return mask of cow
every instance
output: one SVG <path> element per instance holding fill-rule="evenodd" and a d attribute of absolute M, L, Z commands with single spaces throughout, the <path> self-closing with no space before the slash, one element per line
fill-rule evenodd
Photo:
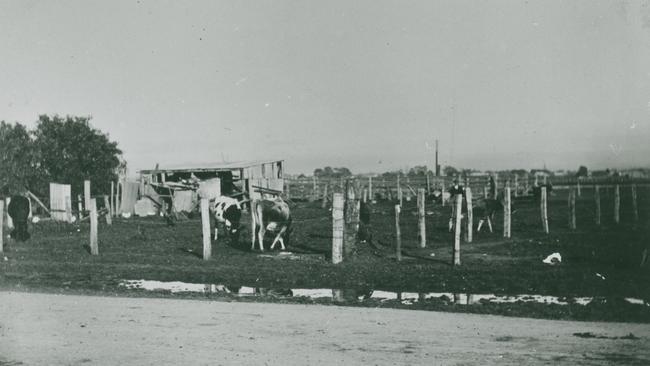
<path fill-rule="evenodd" d="M 10 234 L 10 236 L 18 241 L 25 241 L 29 239 L 30 235 L 28 231 L 28 218 L 30 211 L 30 202 L 28 198 L 20 195 L 16 195 L 12 197 L 8 206 L 8 213 L 12 220 L 14 225 L 14 229 Z"/>
<path fill-rule="evenodd" d="M 264 199 L 256 200 L 251 203 L 252 225 L 252 243 L 251 250 L 255 248 L 256 235 L 259 242 L 260 251 L 264 251 L 264 246 L 263 242 L 266 231 L 277 233 L 270 247 L 272 250 L 279 241 L 282 251 L 286 249 L 284 240 L 289 244 L 289 235 L 292 229 L 291 227 L 292 219 L 288 204 L 278 197 L 274 199 Z"/>
<path fill-rule="evenodd" d="M 495 215 L 497 211 L 502 211 L 504 206 L 502 199 L 495 199 L 489 198 L 485 199 L 479 199 L 473 202 L 473 214 L 480 219 L 478 224 L 477 231 L 479 233 L 484 222 L 487 222 L 490 232 L 493 232 L 492 223 L 494 220 Z"/>
<path fill-rule="evenodd" d="M 242 214 L 242 210 L 240 202 L 233 198 L 225 196 L 220 196 L 210 201 L 211 222 L 216 221 L 214 228 L 214 235 L 213 239 L 217 240 L 218 228 L 220 226 L 224 226 L 227 232 L 233 240 L 237 241 L 239 237 L 240 222 Z"/>

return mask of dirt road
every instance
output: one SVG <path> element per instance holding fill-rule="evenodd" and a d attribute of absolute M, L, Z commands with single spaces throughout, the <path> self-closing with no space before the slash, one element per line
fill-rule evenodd
<path fill-rule="evenodd" d="M 284 365 L 417 365 L 452 364 L 474 365 L 493 364 L 650 364 L 650 326 L 645 324 L 593 323 L 554 321 L 447 313 L 325 306 L 219 302 L 142 298 L 118 298 L 7 292 L 0 292 L 0 365 Z M 574 333 L 588 333 L 587 338 L 575 336 Z M 620 339 L 631 333 L 634 337 Z"/>

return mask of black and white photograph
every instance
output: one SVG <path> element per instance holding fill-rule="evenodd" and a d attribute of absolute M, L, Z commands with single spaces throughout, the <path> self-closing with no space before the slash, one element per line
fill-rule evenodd
<path fill-rule="evenodd" d="M 650 0 L 248 0 L 0 0 L 0 366 L 106 365 L 650 365 Z"/>

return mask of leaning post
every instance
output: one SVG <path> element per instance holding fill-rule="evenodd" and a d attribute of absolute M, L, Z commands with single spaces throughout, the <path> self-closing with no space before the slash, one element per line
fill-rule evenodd
<path fill-rule="evenodd" d="M 327 207 L 328 199 L 328 195 L 329 183 L 326 183 L 323 190 L 322 201 L 322 208 L 326 208 Z"/>
<path fill-rule="evenodd" d="M 540 204 L 542 223 L 544 232 L 547 234 L 549 233 L 549 227 L 547 213 L 547 193 L 546 186 L 542 186 L 541 189 L 541 197 Z"/>
<path fill-rule="evenodd" d="M 90 201 L 91 197 L 90 188 L 90 180 L 84 180 L 84 207 L 88 210 L 88 205 Z"/>
<path fill-rule="evenodd" d="M 107 225 L 112 225 L 112 220 L 111 213 L 112 209 L 110 204 L 109 197 L 106 195 L 103 196 L 104 200 L 104 204 L 107 210 L 105 217 Z"/>
<path fill-rule="evenodd" d="M 467 220 L 466 241 L 470 244 L 473 240 L 473 214 L 472 193 L 471 188 L 467 187 L 465 190 L 466 203 L 467 209 Z"/>

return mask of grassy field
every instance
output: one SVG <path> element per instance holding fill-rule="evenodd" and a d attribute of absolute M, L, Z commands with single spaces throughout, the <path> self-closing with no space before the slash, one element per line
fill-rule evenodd
<path fill-rule="evenodd" d="M 216 300 L 313 302 L 303 298 L 225 296 L 216 294 L 177 294 L 128 290 L 121 286 L 122 281 L 140 279 L 276 289 L 307 288 L 328 288 L 345 290 L 354 293 L 336 304 L 360 306 L 382 306 L 565 319 L 650 322 L 650 306 L 629 304 L 622 299 L 627 297 L 650 300 L 650 263 L 640 266 L 643 249 L 649 248 L 650 194 L 646 188 L 639 188 L 639 222 L 633 222 L 629 191 L 622 190 L 620 225 L 613 224 L 613 190 L 602 191 L 603 226 L 594 225 L 593 191 L 585 189 L 577 204 L 577 230 L 568 230 L 567 191 L 556 192 L 550 199 L 549 210 L 551 234 L 542 233 L 538 206 L 531 202 L 515 201 L 511 239 L 503 239 L 501 218 L 497 218 L 494 234 L 484 230 L 474 236 L 474 243 L 461 243 L 461 267 L 451 267 L 453 236 L 447 230 L 449 207 L 429 204 L 427 208 L 427 249 L 417 249 L 417 219 L 414 201 L 404 203 L 401 227 L 405 259 L 397 263 L 394 253 L 394 203 L 382 202 L 372 206 L 371 224 L 374 242 L 359 244 L 355 257 L 339 265 L 329 264 L 331 245 L 331 212 L 319 203 L 298 202 L 292 206 L 295 228 L 288 250 L 298 255 L 289 258 L 250 250 L 249 230 L 247 226 L 238 244 L 222 238 L 213 246 L 213 259 L 206 261 L 201 260 L 202 244 L 200 221 L 197 217 L 171 227 L 158 217 L 114 220 L 112 227 L 101 223 L 99 230 L 99 256 L 90 256 L 88 249 L 88 224 L 75 225 L 41 222 L 32 226 L 33 236 L 27 243 L 5 243 L 5 260 L 0 262 L 0 285 L 3 289 L 35 291 L 87 293 L 127 296 L 205 297 Z M 369 290 L 422 293 L 435 292 L 466 294 L 534 294 L 567 297 L 596 297 L 589 305 L 550 305 L 530 303 L 458 305 L 446 297 L 422 300 L 409 305 L 399 301 L 357 300 L 356 296 Z M 555 252 L 562 254 L 562 263 L 555 265 L 541 263 L 546 256 Z M 330 299 L 316 302 L 333 303 Z"/>

